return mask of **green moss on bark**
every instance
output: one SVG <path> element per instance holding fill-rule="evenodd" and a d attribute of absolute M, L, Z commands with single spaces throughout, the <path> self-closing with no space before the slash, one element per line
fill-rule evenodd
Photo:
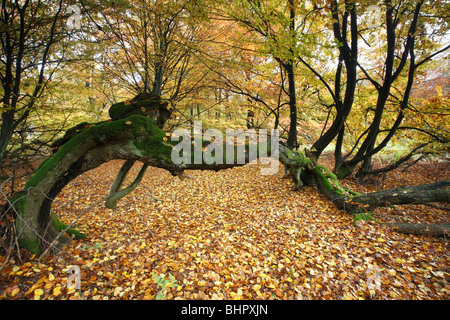
<path fill-rule="evenodd" d="M 170 158 L 172 145 L 163 141 L 165 132 L 157 127 L 153 120 L 142 116 L 134 115 L 127 118 L 109 122 L 104 122 L 87 128 L 77 133 L 74 137 L 64 144 L 61 147 L 53 156 L 46 160 L 40 165 L 35 174 L 27 183 L 25 188 L 34 187 L 71 152 L 85 144 L 88 139 L 93 140 L 92 147 L 115 138 L 120 139 L 120 135 L 123 131 L 131 129 L 131 133 L 133 137 L 133 142 L 136 148 L 140 150 L 143 156 L 148 156 L 161 157 L 165 162 L 170 162 Z"/>
<path fill-rule="evenodd" d="M 75 237 L 75 239 L 83 239 L 87 237 L 88 236 L 84 233 L 79 231 L 72 227 L 70 227 L 64 232 Z M 68 225 L 60 221 L 56 216 L 52 214 L 52 222 L 55 227 L 58 231 L 64 231 L 68 226 Z"/>
<path fill-rule="evenodd" d="M 27 250 L 31 253 L 37 255 L 41 254 L 42 252 L 41 243 L 40 239 L 38 235 L 35 235 L 37 236 L 33 239 L 29 239 L 19 238 L 18 241 L 19 247 Z"/>
<path fill-rule="evenodd" d="M 352 169 L 348 166 L 346 165 L 342 165 L 336 170 L 335 170 L 337 178 L 339 179 L 343 179 L 348 176 L 352 173 Z"/>
<path fill-rule="evenodd" d="M 316 165 L 313 169 L 313 173 L 320 179 L 320 182 L 321 186 L 328 190 L 330 192 L 334 193 L 340 197 L 344 197 L 346 194 L 346 190 L 341 185 L 339 181 L 335 175 L 327 170 L 326 168 L 320 165 Z"/>
<path fill-rule="evenodd" d="M 171 156 L 173 145 L 169 140 L 164 141 L 164 139 L 166 132 L 159 128 L 151 119 L 141 116 L 134 115 L 122 120 L 124 123 L 128 123 L 133 129 L 133 137 L 134 135 L 133 143 L 136 148 L 141 152 L 142 156 L 154 157 L 162 160 L 168 163 L 172 163 Z"/>
<path fill-rule="evenodd" d="M 20 217 L 16 220 L 17 228 L 21 234 L 20 239 L 21 246 L 35 253 L 40 251 L 40 239 L 38 233 L 44 220 L 52 219 L 52 228 L 55 232 L 51 233 L 49 237 L 57 236 L 57 232 L 66 229 L 67 225 L 62 223 L 55 217 L 48 216 L 43 210 L 47 210 L 51 203 L 45 202 L 46 209 L 42 209 L 46 199 L 54 198 L 55 194 L 49 197 L 49 193 L 58 184 L 67 184 L 66 177 L 71 175 L 72 166 L 83 157 L 88 154 L 99 160 L 99 155 L 95 157 L 97 150 L 110 149 L 112 153 L 120 157 L 128 153 L 132 156 L 144 159 L 148 157 L 166 164 L 171 164 L 171 157 L 172 145 L 164 140 L 165 134 L 150 118 L 137 115 L 133 115 L 128 118 L 96 124 L 80 130 L 68 141 L 61 145 L 58 151 L 40 165 L 31 179 L 27 182 L 23 191 L 9 199 Z M 84 238 L 86 235 L 70 227 L 66 232 L 73 235 L 77 238 Z M 86 162 L 87 167 L 98 164 L 96 160 L 84 160 L 92 163 Z"/>
<path fill-rule="evenodd" d="M 288 158 L 289 159 L 294 161 L 298 166 L 305 167 L 311 163 L 311 160 L 307 157 L 306 157 L 304 153 L 298 151 L 294 153 L 293 151 L 287 148 L 287 152 L 286 154 Z"/>
<path fill-rule="evenodd" d="M 130 116 L 131 115 L 143 115 L 143 116 L 151 114 L 153 112 L 157 111 L 161 108 L 167 107 L 168 102 L 163 102 L 160 100 L 132 100 L 128 101 L 122 102 L 114 104 L 110 107 L 109 112 L 111 119 L 116 120 L 122 119 Z"/>

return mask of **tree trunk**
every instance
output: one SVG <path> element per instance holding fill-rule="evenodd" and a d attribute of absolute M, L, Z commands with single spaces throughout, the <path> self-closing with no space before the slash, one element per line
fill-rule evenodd
<path fill-rule="evenodd" d="M 166 169 L 175 175 L 182 170 L 171 162 L 170 156 L 172 149 L 171 145 L 164 143 L 165 132 L 156 127 L 153 121 L 145 117 L 133 115 L 125 119 L 95 125 L 83 130 L 77 134 L 69 141 L 62 145 L 60 149 L 50 158 L 41 164 L 34 175 L 27 183 L 23 191 L 13 196 L 9 201 L 17 213 L 16 223 L 20 246 L 26 248 L 35 253 L 40 253 L 46 243 L 51 243 L 58 233 L 50 214 L 52 202 L 59 192 L 73 179 L 79 175 L 113 159 L 123 159 L 133 161 L 139 160 L 145 164 Z"/>
<path fill-rule="evenodd" d="M 122 166 L 113 183 L 111 187 L 109 195 L 105 203 L 105 207 L 111 209 L 115 209 L 117 201 L 134 191 L 134 189 L 138 186 L 144 175 L 149 165 L 144 164 L 136 177 L 132 183 L 128 186 L 126 188 L 120 189 L 129 171 L 134 165 L 135 161 L 126 160 Z"/>
<path fill-rule="evenodd" d="M 288 62 L 284 64 L 288 76 L 289 96 L 290 120 L 290 125 L 288 135 L 287 144 L 290 149 L 297 147 L 297 113 L 296 90 L 295 80 L 294 61 L 294 52 L 296 45 L 296 28 L 295 24 L 296 12 L 296 5 L 293 0 L 288 0 L 290 18 L 289 27 L 289 39 L 290 43 L 289 50 L 290 58 Z"/>
<path fill-rule="evenodd" d="M 382 223 L 391 228 L 395 231 L 401 233 L 408 234 L 421 235 L 435 237 L 450 237 L 450 223 L 436 224 L 425 224 L 403 223 Z"/>
<path fill-rule="evenodd" d="M 20 246 L 38 254 L 59 235 L 59 231 L 57 218 L 51 216 L 51 206 L 54 199 L 69 182 L 81 174 L 111 160 L 118 159 L 127 160 L 112 187 L 106 205 L 113 208 L 117 200 L 131 192 L 141 180 L 148 166 L 159 167 L 167 170 L 174 176 L 181 174 L 185 170 L 220 170 L 244 165 L 249 162 L 249 149 L 245 153 L 244 161 L 236 162 L 237 152 L 234 152 L 235 159 L 221 163 L 191 163 L 173 164 L 172 159 L 172 149 L 177 142 L 167 141 L 165 132 L 159 128 L 152 119 L 139 115 L 132 115 L 127 118 L 93 125 L 81 130 L 59 148 L 55 154 L 41 164 L 34 175 L 26 184 L 24 190 L 16 194 L 8 200 L 17 214 L 16 223 L 18 238 Z M 120 190 L 124 177 L 136 160 L 144 164 L 140 172 L 130 186 Z M 260 150 L 258 145 L 255 150 Z M 64 239 L 63 244 L 69 239 Z"/>
<path fill-rule="evenodd" d="M 288 74 L 289 92 L 289 97 L 290 119 L 290 123 L 287 142 L 288 148 L 292 148 L 296 147 L 297 143 L 297 111 L 296 100 L 295 79 L 293 62 L 289 62 L 285 67 Z"/>
<path fill-rule="evenodd" d="M 13 110 L 8 110 L 2 113 L 2 122 L 0 130 L 0 159 L 3 159 L 5 156 L 6 150 L 11 140 L 13 133 L 14 120 L 15 110 L 11 109 Z"/>
<path fill-rule="evenodd" d="M 410 187 L 406 187 L 387 190 L 356 196 L 351 198 L 352 202 L 368 205 L 370 211 L 378 207 L 390 205 L 419 204 L 434 202 L 443 202 L 450 203 L 450 189 L 442 189 L 450 185 L 450 180 L 435 183 Z"/>
<path fill-rule="evenodd" d="M 20 246 L 38 254 L 58 236 L 61 227 L 56 217 L 51 216 L 51 206 L 54 199 L 69 182 L 81 174 L 113 159 L 122 159 L 126 161 L 111 189 L 108 205 L 114 206 L 115 201 L 133 190 L 141 180 L 147 166 L 159 167 L 167 170 L 175 176 L 188 169 L 197 170 L 220 170 L 244 165 L 250 161 L 251 149 L 245 150 L 245 157 L 239 161 L 236 149 L 233 154 L 233 158 L 215 162 L 206 161 L 207 153 L 202 153 L 202 162 L 174 164 L 172 152 L 176 143 L 165 139 L 166 133 L 157 126 L 153 120 L 144 116 L 134 114 L 126 118 L 114 121 L 104 122 L 84 128 L 63 144 L 54 155 L 42 163 L 23 190 L 9 199 L 11 206 L 16 213 L 16 229 Z M 449 190 L 444 188 L 450 186 L 450 180 L 433 184 L 378 192 L 365 195 L 359 195 L 341 186 L 338 179 L 324 167 L 315 164 L 308 150 L 301 152 L 294 152 L 283 146 L 279 146 L 279 159 L 291 172 L 294 182 L 294 190 L 299 190 L 305 182 L 304 177 L 313 177 L 319 191 L 340 208 L 351 213 L 362 212 L 361 205 L 368 205 L 372 208 L 390 203 L 397 204 L 437 201 L 449 202 Z M 144 164 L 141 171 L 129 187 L 120 190 L 124 177 L 136 160 Z M 264 157 L 274 146 L 256 146 L 257 155 L 264 149 Z M 188 147 L 195 149 L 191 142 Z"/>
<path fill-rule="evenodd" d="M 367 131 L 366 136 L 357 152 L 352 159 L 346 160 L 344 164 L 337 165 L 335 172 L 340 179 L 350 175 L 359 163 L 363 162 L 357 174 L 362 180 L 371 171 L 372 163 L 372 156 L 384 148 L 392 138 L 398 129 L 404 117 L 403 111 L 408 107 L 409 98 L 414 81 L 415 70 L 418 66 L 415 62 L 415 55 L 414 51 L 415 41 L 415 37 L 421 9 L 424 1 L 418 1 L 415 6 L 403 52 L 399 55 L 395 52 L 399 49 L 396 40 L 396 29 L 400 24 L 398 23 L 399 17 L 397 17 L 398 13 L 390 1 L 386 1 L 386 25 L 387 53 L 384 68 L 383 82 L 381 86 L 375 81 L 364 71 L 370 82 L 374 83 L 378 93 L 377 101 L 372 121 Z M 395 81 L 407 64 L 409 56 L 409 69 L 407 83 L 400 106 L 400 111 L 395 121 L 391 126 L 387 135 L 377 145 L 377 140 L 381 132 L 380 127 L 383 121 L 386 105 Z M 398 58 L 399 63 L 395 63 Z"/>
<path fill-rule="evenodd" d="M 306 150 L 305 154 L 309 156 L 309 158 L 298 152 L 293 153 L 292 151 L 280 145 L 280 160 L 291 172 L 292 177 L 294 181 L 294 190 L 300 189 L 304 182 L 299 178 L 303 174 L 314 177 L 317 188 L 328 200 L 335 204 L 338 208 L 351 214 L 355 214 L 374 209 L 378 207 L 389 205 L 420 204 L 432 202 L 450 202 L 450 189 L 446 189 L 450 184 L 450 180 L 442 181 L 434 183 L 415 186 L 410 186 L 360 195 L 345 188 L 341 185 L 336 175 L 330 172 L 322 166 L 315 164 L 314 157 Z M 422 235 L 437 237 L 444 237 L 450 235 L 450 224 L 446 223 L 436 224 L 385 223 L 383 223 L 398 232 L 409 234 Z"/>

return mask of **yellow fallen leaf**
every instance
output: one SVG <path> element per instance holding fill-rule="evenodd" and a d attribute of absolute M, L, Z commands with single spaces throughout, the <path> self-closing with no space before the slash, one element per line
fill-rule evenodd
<path fill-rule="evenodd" d="M 283 299 L 283 292 L 278 288 L 276 288 L 275 291 L 276 296 L 281 299 Z"/>
<path fill-rule="evenodd" d="M 391 292 L 389 293 L 392 298 L 395 299 L 397 298 L 397 294 L 393 291 L 389 291 Z"/>
<path fill-rule="evenodd" d="M 114 291 L 114 295 L 115 297 L 119 295 L 121 291 L 122 293 L 123 289 L 123 288 L 119 286 L 117 287 L 116 287 Z"/>
<path fill-rule="evenodd" d="M 330 261 L 326 260 L 325 259 L 325 264 L 326 262 L 329 266 L 333 266 L 337 264 L 336 263 L 334 259 Z"/>
<path fill-rule="evenodd" d="M 58 286 L 54 288 L 53 291 L 52 295 L 55 296 L 57 296 L 61 294 L 61 286 Z"/>
<path fill-rule="evenodd" d="M 49 273 L 48 279 L 50 280 L 48 281 L 53 281 L 55 278 L 53 274 L 51 273 Z"/>
<path fill-rule="evenodd" d="M 17 287 L 13 289 L 11 293 L 11 297 L 14 297 L 19 291 L 20 293 L 20 288 L 17 288 Z"/>
<path fill-rule="evenodd" d="M 207 284 L 205 280 L 201 280 L 199 281 L 198 281 L 197 285 L 200 286 L 205 286 Z"/>
<path fill-rule="evenodd" d="M 35 289 L 34 292 L 34 294 L 39 296 L 43 295 L 43 290 L 41 289 Z"/>
<path fill-rule="evenodd" d="M 72 294 L 76 292 L 76 288 L 74 287 L 72 288 L 70 288 L 67 292 L 67 294 Z"/>

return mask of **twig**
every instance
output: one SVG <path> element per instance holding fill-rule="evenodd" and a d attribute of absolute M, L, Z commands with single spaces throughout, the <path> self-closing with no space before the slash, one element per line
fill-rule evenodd
<path fill-rule="evenodd" d="M 137 212 L 139 217 L 141 221 L 144 225 L 148 231 L 151 237 L 153 237 L 153 233 L 152 232 L 146 223 L 143 219 L 141 214 L 139 210 L 133 205 L 132 206 L 136 211 Z"/>
<path fill-rule="evenodd" d="M 14 234 L 11 236 L 15 239 L 14 240 L 16 247 L 17 251 L 17 255 L 19 259 L 20 263 L 22 263 L 22 259 L 21 257 L 20 250 L 18 242 L 18 239 L 16 231 L 15 225 L 13 222 L 13 226 Z"/>
<path fill-rule="evenodd" d="M 13 246 L 13 242 L 14 238 L 13 235 L 11 235 L 9 247 L 7 255 L 4 262 L 3 263 L 0 267 L 0 273 L 1 271 L 5 266 L 9 260 L 10 255 L 12 251 Z M 5 231 L 5 237 L 6 239 L 6 235 L 7 235 Z"/>

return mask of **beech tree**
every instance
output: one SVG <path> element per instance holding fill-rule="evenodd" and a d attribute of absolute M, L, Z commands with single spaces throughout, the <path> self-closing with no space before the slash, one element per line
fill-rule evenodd
<path fill-rule="evenodd" d="M 297 104 L 296 83 L 295 66 L 296 62 L 297 40 L 296 22 L 297 18 L 297 2 L 293 0 L 288 0 L 280 6 L 279 2 L 274 3 L 248 0 L 250 1 L 237 1 L 230 7 L 224 4 L 224 13 L 218 13 L 218 15 L 226 14 L 230 19 L 238 21 L 265 41 L 265 47 L 263 51 L 271 55 L 279 64 L 287 76 L 287 87 L 290 121 L 287 143 L 288 147 L 293 148 L 297 146 Z"/>
<path fill-rule="evenodd" d="M 449 5 L 441 2 L 411 1 L 404 2 L 386 1 L 368 1 L 360 4 L 353 1 L 312 1 L 307 3 L 271 1 L 240 1 L 226 11 L 230 19 L 234 19 L 261 37 L 263 44 L 261 51 L 269 54 L 282 65 L 288 76 L 292 131 L 298 117 L 291 112 L 298 112 L 296 104 L 298 93 L 295 83 L 301 73 L 307 72 L 321 84 L 320 96 L 318 91 L 317 104 L 322 104 L 323 95 L 327 97 L 328 117 L 324 124 L 321 136 L 309 146 L 312 155 L 317 161 L 327 147 L 335 145 L 335 172 L 340 179 L 354 173 L 362 178 L 371 173 L 385 172 L 397 167 L 432 143 L 448 144 L 448 132 L 432 130 L 428 127 L 404 124 L 413 112 L 417 116 L 419 107 L 411 101 L 410 96 L 418 70 L 423 70 L 433 59 L 449 50 L 449 45 L 442 45 L 448 20 L 435 8 Z M 402 136 L 407 132 L 420 132 L 428 135 L 428 139 L 413 147 L 411 152 L 383 169 L 372 170 L 372 159 L 398 136 Z M 373 105 L 359 106 L 355 99 L 361 87 L 371 87 L 371 93 L 374 97 Z M 352 141 L 347 140 L 349 124 L 360 130 L 360 134 Z M 368 127 L 361 127 L 361 114 L 365 114 L 364 121 Z M 289 145 L 293 146 L 291 138 Z M 375 18 L 376 24 L 371 23 Z"/>
<path fill-rule="evenodd" d="M 195 51 L 196 43 L 201 42 L 201 37 L 195 20 L 200 9 L 194 4 L 189 1 L 173 1 L 140 0 L 136 1 L 121 1 L 119 5 L 113 7 L 106 3 L 96 7 L 100 17 L 92 17 L 99 31 L 97 35 L 104 51 L 105 63 L 102 67 L 106 69 L 108 74 L 119 81 L 124 88 L 132 95 L 144 92 L 152 93 L 170 101 L 174 105 L 185 98 L 198 84 L 192 78 L 200 81 L 194 70 Z"/>
<path fill-rule="evenodd" d="M 269 149 L 271 156 L 278 155 L 280 161 L 289 171 L 294 183 L 294 190 L 300 190 L 305 184 L 314 186 L 339 208 L 351 214 L 359 214 L 386 204 L 400 204 L 435 202 L 449 202 L 449 181 L 426 185 L 416 186 L 361 195 L 343 187 L 338 179 L 347 175 L 362 161 L 363 174 L 369 170 L 371 157 L 385 147 L 400 127 L 404 110 L 409 107 L 408 97 L 416 69 L 446 49 L 437 49 L 416 62 L 414 49 L 417 28 L 425 2 L 417 1 L 413 7 L 403 7 L 388 0 L 384 1 L 387 44 L 386 59 L 378 80 L 358 60 L 361 33 L 357 3 L 353 1 L 314 2 L 314 6 L 304 11 L 305 15 L 300 18 L 297 1 L 283 1 L 284 9 L 279 9 L 278 2 L 238 1 L 246 10 L 242 16 L 233 11 L 233 18 L 249 28 L 265 41 L 265 54 L 269 53 L 283 68 L 288 79 L 290 122 L 288 146 L 279 145 Z M 152 57 L 147 51 L 148 45 L 129 47 L 130 41 L 123 33 L 116 35 L 123 50 L 121 58 L 128 62 L 129 70 L 124 69 L 123 77 L 131 78 L 137 94 L 134 98 L 113 104 L 109 110 L 110 120 L 93 123 L 82 123 L 67 131 L 65 136 L 55 143 L 55 153 L 41 164 L 22 191 L 8 199 L 9 210 L 16 212 L 16 229 L 20 246 L 36 253 L 57 245 L 64 245 L 69 239 L 62 233 L 72 233 L 77 237 L 85 236 L 68 225 L 62 224 L 51 210 L 53 200 L 68 183 L 81 174 L 113 159 L 125 160 L 111 188 L 105 204 L 112 209 L 118 200 L 135 189 L 149 165 L 164 169 L 174 176 L 183 177 L 184 170 L 221 170 L 249 163 L 250 157 L 239 163 L 234 158 L 219 162 L 204 161 L 210 141 L 202 141 L 203 150 L 202 161 L 198 163 L 175 163 L 171 157 L 177 142 L 167 139 L 167 134 L 163 129 L 171 114 L 168 107 L 174 95 L 167 99 L 163 97 L 169 85 L 176 91 L 179 83 L 167 80 L 173 76 L 170 72 L 182 73 L 189 57 L 184 55 L 186 43 L 174 51 L 168 50 L 169 38 L 163 38 L 162 44 Z M 332 98 L 332 124 L 324 127 L 323 134 L 308 148 L 303 151 L 293 149 L 297 136 L 296 65 L 302 65 L 318 79 Z M 328 80 L 313 63 L 313 54 L 299 49 L 301 45 L 297 38 L 302 37 L 297 26 L 302 26 L 308 18 L 328 11 L 331 16 L 331 33 L 325 34 L 322 40 L 329 36 L 335 44 L 332 48 L 338 52 L 338 64 L 334 71 L 334 85 L 330 85 Z M 354 109 L 355 93 L 360 74 L 376 88 L 377 98 L 368 130 L 357 140 L 356 155 L 352 163 L 342 154 L 343 140 L 346 134 L 346 123 Z M 402 70 L 408 70 L 405 90 L 399 101 L 398 116 L 387 130 L 380 126 L 385 118 L 387 100 L 395 94 L 391 92 L 393 81 L 401 78 Z M 436 235 L 443 235 L 449 232 L 448 224 L 411 226 L 391 225 L 399 231 Z M 334 139 L 336 143 L 335 155 L 336 161 L 335 174 L 317 162 L 325 149 Z M 184 8 L 161 19 L 162 33 L 168 36 L 176 30 L 170 28 Z M 128 171 L 137 160 L 144 165 L 129 186 L 123 187 Z M 401 26 L 405 28 L 404 41 L 397 56 L 395 30 Z M 151 28 L 143 17 L 137 24 L 143 31 L 142 37 L 150 37 Z M 115 16 L 116 25 L 109 19 L 103 27 L 115 30 L 122 23 L 119 16 Z M 171 70 L 169 59 L 174 52 L 181 52 Z M 256 145 L 257 155 L 266 155 L 267 148 Z M 141 54 L 140 58 L 132 55 L 133 50 Z M 188 74 L 183 74 L 178 80 L 182 81 Z M 387 133 L 379 142 L 380 133 Z M 156 45 L 160 42 L 147 42 Z"/>
<path fill-rule="evenodd" d="M 0 13 L 1 29 L 0 37 L 1 47 L 1 61 L 0 78 L 2 85 L 2 105 L 0 110 L 2 114 L 2 121 L 0 131 L 0 160 L 4 157 L 14 131 L 19 125 L 25 121 L 39 98 L 43 93 L 51 76 L 54 66 L 49 63 L 57 63 L 51 55 L 55 45 L 64 36 L 61 31 L 62 16 L 65 14 L 62 1 L 53 1 L 45 4 L 39 1 L 9 1 L 3 0 Z M 32 90 L 24 90 L 25 81 L 27 86 L 32 86 Z"/>
<path fill-rule="evenodd" d="M 373 114 L 370 125 L 357 141 L 361 141 L 353 155 L 353 150 L 344 156 L 342 154 L 342 142 L 346 131 L 345 126 L 341 126 L 339 132 L 331 130 L 331 135 L 337 136 L 335 155 L 336 166 L 335 171 L 338 177 L 344 177 L 354 171 L 358 163 L 362 163 L 357 175 L 364 176 L 372 171 L 372 157 L 389 143 L 401 126 L 407 110 L 411 108 L 410 97 L 417 69 L 437 55 L 447 50 L 450 46 L 445 46 L 433 51 L 436 46 L 431 44 L 425 29 L 425 18 L 428 23 L 434 23 L 435 32 L 439 33 L 438 23 L 443 17 L 437 16 L 435 21 L 429 19 L 428 15 L 438 3 L 427 3 L 423 1 L 400 3 L 386 1 L 379 4 L 385 17 L 382 24 L 378 28 L 386 28 L 382 32 L 385 37 L 386 49 L 383 73 L 371 74 L 362 63 L 358 61 L 357 50 L 358 37 L 362 28 L 357 26 L 356 6 L 349 3 L 351 21 L 350 26 L 352 37 L 352 46 L 350 50 L 343 31 L 339 35 L 340 22 L 337 2 L 331 6 L 336 40 L 342 40 L 343 45 L 339 47 L 347 66 L 346 59 L 353 59 L 352 70 L 358 67 L 363 75 L 363 78 L 376 88 L 377 99 L 374 107 L 369 109 Z M 352 75 L 349 80 L 349 68 L 347 67 L 347 84 L 346 91 L 354 92 L 356 83 L 359 79 Z M 388 112 L 394 112 L 398 115 L 390 121 L 386 121 Z M 346 23 L 347 11 L 343 14 L 342 23 L 342 29 Z M 316 143 L 315 148 L 321 151 L 323 143 Z M 449 140 L 443 135 L 439 140 L 444 143 Z M 405 83 L 396 86 L 402 76 Z M 349 81 L 353 83 L 352 88 L 348 86 Z M 349 105 L 343 109 L 350 110 L 351 105 Z M 346 116 L 341 116 L 342 120 L 346 121 Z M 397 165 L 390 165 L 391 170 Z M 400 165 L 404 159 L 400 159 Z M 432 140 L 437 138 L 432 136 Z"/>
<path fill-rule="evenodd" d="M 126 160 L 112 186 L 106 204 L 112 208 L 115 202 L 135 188 L 148 166 L 163 168 L 175 176 L 181 176 L 185 170 L 220 170 L 242 165 L 249 162 L 249 158 L 242 162 L 228 161 L 208 163 L 202 154 L 202 163 L 186 163 L 176 164 L 172 159 L 172 153 L 176 142 L 167 139 L 166 132 L 160 129 L 148 114 L 155 110 L 164 110 L 164 102 L 152 96 L 150 100 L 132 100 L 126 109 L 119 105 L 113 106 L 110 110 L 112 121 L 83 125 L 67 133 L 69 137 L 62 142 L 57 152 L 41 164 L 34 175 L 27 183 L 24 189 L 9 199 L 10 210 L 16 211 L 16 222 L 17 234 L 20 246 L 36 253 L 40 253 L 46 248 L 67 243 L 70 239 L 62 234 L 66 232 L 82 238 L 85 235 L 62 223 L 51 212 L 52 202 L 61 190 L 72 180 L 81 174 L 113 159 L 122 159 Z M 424 202 L 449 201 L 450 190 L 444 188 L 449 185 L 448 181 L 433 185 L 416 187 L 365 195 L 359 195 L 341 186 L 336 176 L 320 165 L 316 164 L 313 157 L 309 154 L 293 152 L 288 148 L 280 145 L 278 150 L 280 162 L 290 169 L 295 185 L 295 189 L 299 189 L 303 184 L 301 177 L 303 171 L 313 178 L 319 191 L 340 208 L 353 214 L 363 212 L 362 204 L 374 207 L 391 203 L 405 204 L 420 201 Z M 129 165 L 139 160 L 143 165 L 140 173 L 128 187 L 121 188 Z M 442 234 L 449 231 L 447 225 L 440 225 L 432 227 L 433 233 Z M 258 154 L 263 149 L 257 146 Z M 275 150 L 269 147 L 272 156 Z M 427 226 L 420 229 L 426 230 Z"/>

